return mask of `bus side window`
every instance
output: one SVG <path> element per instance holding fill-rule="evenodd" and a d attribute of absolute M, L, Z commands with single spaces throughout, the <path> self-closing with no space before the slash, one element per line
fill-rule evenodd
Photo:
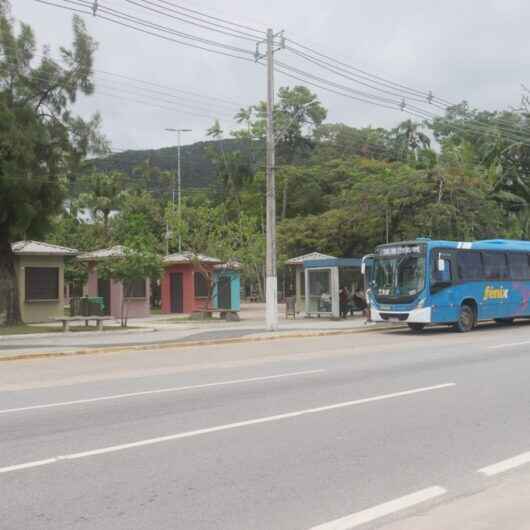
<path fill-rule="evenodd" d="M 457 257 L 458 279 L 462 281 L 483 280 L 483 271 L 481 255 L 479 252 L 469 251 L 458 252 Z"/>
<path fill-rule="evenodd" d="M 530 274 L 529 265 L 529 258 L 527 254 L 517 253 L 508 253 L 508 259 L 511 279 L 517 281 L 524 281 L 530 279 L 529 272 Z"/>

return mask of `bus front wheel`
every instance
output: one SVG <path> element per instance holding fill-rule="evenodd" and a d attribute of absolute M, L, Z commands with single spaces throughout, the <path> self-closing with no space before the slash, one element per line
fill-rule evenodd
<path fill-rule="evenodd" d="M 425 326 L 425 324 L 421 323 L 408 323 L 407 325 L 411 331 L 418 333 L 424 330 Z"/>
<path fill-rule="evenodd" d="M 472 307 L 467 304 L 463 304 L 460 311 L 460 315 L 458 321 L 454 325 L 454 329 L 459 332 L 468 332 L 472 330 L 475 326 L 475 313 Z"/>

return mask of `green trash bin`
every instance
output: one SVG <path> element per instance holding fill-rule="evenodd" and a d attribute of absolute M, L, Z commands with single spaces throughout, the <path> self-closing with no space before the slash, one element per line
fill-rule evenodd
<path fill-rule="evenodd" d="M 88 304 L 89 316 L 103 316 L 105 309 L 104 299 L 101 297 L 89 297 L 88 300 Z"/>
<path fill-rule="evenodd" d="M 89 316 L 89 300 L 87 297 L 83 297 L 79 299 L 78 314 L 78 315 L 83 316 Z"/>

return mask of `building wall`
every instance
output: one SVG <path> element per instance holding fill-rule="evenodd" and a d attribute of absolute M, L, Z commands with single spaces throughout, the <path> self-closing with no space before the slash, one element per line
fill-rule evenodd
<path fill-rule="evenodd" d="M 85 284 L 84 294 L 89 297 L 98 297 L 98 277 L 95 265 L 93 262 L 88 265 L 88 277 L 86 285 Z"/>
<path fill-rule="evenodd" d="M 150 281 L 146 278 L 146 298 L 131 298 L 126 301 L 127 306 L 125 310 L 127 311 L 128 318 L 139 318 L 148 317 L 150 314 Z M 111 281 L 111 314 L 117 318 L 120 318 L 121 314 L 121 305 L 124 293 L 123 283 Z"/>
<path fill-rule="evenodd" d="M 163 313 L 167 314 L 171 313 L 170 273 L 183 273 L 183 314 L 190 314 L 194 311 L 205 309 L 205 300 L 196 298 L 194 290 L 194 275 L 197 271 L 192 264 L 177 264 L 166 267 L 161 282 L 161 308 Z"/>
<path fill-rule="evenodd" d="M 64 258 L 61 256 L 15 256 L 17 280 L 18 284 L 20 305 L 23 321 L 27 323 L 45 322 L 54 317 L 60 317 L 64 316 Z M 25 273 L 25 267 L 55 267 L 59 268 L 59 278 L 58 299 L 55 301 L 40 301 L 26 302 Z"/>

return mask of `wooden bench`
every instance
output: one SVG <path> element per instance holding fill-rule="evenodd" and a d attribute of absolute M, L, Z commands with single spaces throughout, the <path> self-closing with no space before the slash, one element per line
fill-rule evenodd
<path fill-rule="evenodd" d="M 103 331 L 103 322 L 106 320 L 112 320 L 112 317 L 98 316 L 77 316 L 73 317 L 55 317 L 50 320 L 57 322 L 61 322 L 63 326 L 62 331 L 66 332 L 70 331 L 70 324 L 73 322 L 85 322 L 85 327 L 89 327 L 89 322 L 94 321 L 96 324 L 98 331 Z"/>

